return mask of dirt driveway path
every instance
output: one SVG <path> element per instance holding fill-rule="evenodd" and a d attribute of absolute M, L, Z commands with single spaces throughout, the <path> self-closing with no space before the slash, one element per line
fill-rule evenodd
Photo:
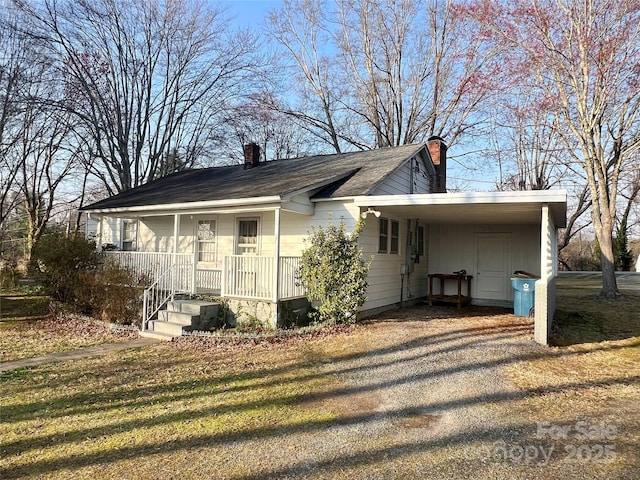
<path fill-rule="evenodd" d="M 315 408 L 321 405 L 339 415 L 329 428 L 287 433 L 281 437 L 239 443 L 226 453 L 237 462 L 246 462 L 247 478 L 254 478 L 250 472 L 258 470 L 270 472 L 270 478 L 410 478 L 443 479 L 635 478 L 636 473 L 619 464 L 621 451 L 598 452 L 599 447 L 609 442 L 602 439 L 584 440 L 574 445 L 577 422 L 584 421 L 586 427 L 610 423 L 610 419 L 583 418 L 580 412 L 567 412 L 561 425 L 553 416 L 530 410 L 532 400 L 546 392 L 523 391 L 512 384 L 504 374 L 503 368 L 556 353 L 532 342 L 532 320 L 510 315 L 499 309 L 487 317 L 487 310 L 466 310 L 461 318 L 454 309 L 406 309 L 394 316 L 380 317 L 341 352 L 310 351 L 309 356 L 326 372 L 336 377 L 336 387 L 304 400 Z M 579 458 L 566 448 L 568 444 L 581 449 Z M 556 435 L 559 430 L 568 434 L 563 439 Z"/>

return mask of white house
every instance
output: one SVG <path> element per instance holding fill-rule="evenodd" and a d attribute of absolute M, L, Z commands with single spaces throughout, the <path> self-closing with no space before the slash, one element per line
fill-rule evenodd
<path fill-rule="evenodd" d="M 225 297 L 233 310 L 250 310 L 275 326 L 287 303 L 305 296 L 294 279 L 306 237 L 314 227 L 343 222 L 351 230 L 359 218 L 365 218 L 365 227 L 359 239 L 365 258 L 374 257 L 369 275 L 368 300 L 362 308 L 364 315 L 427 298 L 430 275 L 437 291 L 441 275 L 465 270 L 461 295 L 473 304 L 513 306 L 511 279 L 514 270 L 523 270 L 540 277 L 535 283 L 535 339 L 545 344 L 555 306 L 555 278 L 557 274 L 556 230 L 566 223 L 566 192 L 558 191 L 446 193 L 446 144 L 437 136 L 425 143 L 369 151 L 260 162 L 256 145 L 245 146 L 245 165 L 181 171 L 82 208 L 96 223 L 98 243 L 115 245 L 121 251 L 110 253 L 154 282 L 148 291 L 146 315 L 150 318 L 167 297 L 178 291 L 212 293 Z M 444 282 L 446 299 L 457 296 L 457 281 Z"/>

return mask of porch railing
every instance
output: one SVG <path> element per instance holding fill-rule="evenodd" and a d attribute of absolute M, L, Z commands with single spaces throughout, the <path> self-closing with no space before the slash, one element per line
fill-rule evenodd
<path fill-rule="evenodd" d="M 171 295 L 177 292 L 194 293 L 201 292 L 214 293 L 226 296 L 267 300 L 273 300 L 275 296 L 274 261 L 273 257 L 261 256 L 236 255 L 224 257 L 222 269 L 205 269 L 199 268 L 193 271 L 193 254 L 181 254 L 150 252 L 104 252 L 107 257 L 129 268 L 149 286 L 145 303 L 145 322 L 153 317 Z M 304 296 L 304 290 L 298 284 L 297 274 L 301 263 L 301 257 L 287 256 L 280 258 L 279 273 L 279 290 L 277 298 L 284 299 Z"/>
<path fill-rule="evenodd" d="M 111 259 L 133 271 L 143 282 L 150 284 L 154 282 L 162 276 L 173 266 L 175 260 L 177 264 L 181 265 L 190 264 L 193 260 L 193 254 L 175 254 L 171 253 L 151 252 L 119 251 L 108 251 L 104 252 L 105 258 Z"/>
<path fill-rule="evenodd" d="M 222 289 L 222 270 L 218 269 L 199 269 L 196 270 L 196 291 L 201 291 L 203 290 L 209 293 L 214 292 L 220 293 Z"/>
<path fill-rule="evenodd" d="M 305 296 L 305 292 L 303 288 L 299 283 L 298 274 L 301 265 L 302 259 L 301 257 L 288 256 L 280 258 L 280 268 L 279 275 L 280 279 L 279 283 L 280 287 L 279 298 L 283 299 L 300 297 Z"/>
<path fill-rule="evenodd" d="M 274 264 L 273 257 L 253 256 L 234 255 L 225 257 L 223 273 L 224 279 L 223 283 L 222 296 L 227 296 L 257 299 L 273 299 L 275 288 L 273 274 L 273 268 Z"/>

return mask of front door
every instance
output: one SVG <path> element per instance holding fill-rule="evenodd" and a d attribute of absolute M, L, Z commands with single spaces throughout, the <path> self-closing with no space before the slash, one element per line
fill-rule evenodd
<path fill-rule="evenodd" d="M 476 292 L 475 297 L 480 299 L 511 300 L 511 295 L 510 280 L 511 236 L 507 233 L 484 233 L 482 234 L 476 234 L 476 270 L 477 274 L 476 285 Z"/>

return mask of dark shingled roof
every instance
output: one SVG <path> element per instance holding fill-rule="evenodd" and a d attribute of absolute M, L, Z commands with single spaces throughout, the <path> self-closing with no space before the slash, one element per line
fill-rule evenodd
<path fill-rule="evenodd" d="M 156 205 L 275 196 L 284 196 L 300 191 L 324 187 L 315 197 L 332 198 L 370 194 L 386 177 L 419 151 L 427 148 L 423 143 L 396 147 L 389 147 L 375 150 L 331 155 L 322 155 L 265 162 L 254 168 L 244 169 L 244 165 L 239 165 L 188 170 L 175 173 L 84 207 L 82 210 L 112 209 L 151 205 Z"/>

